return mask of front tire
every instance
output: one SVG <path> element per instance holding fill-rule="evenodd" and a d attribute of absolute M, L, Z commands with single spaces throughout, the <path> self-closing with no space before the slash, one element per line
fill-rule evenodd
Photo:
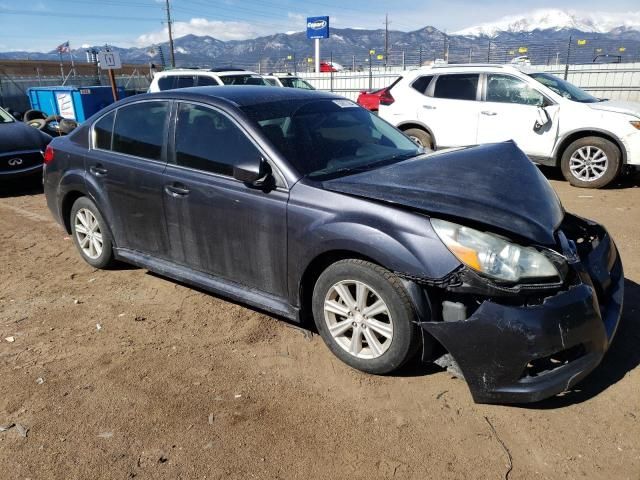
<path fill-rule="evenodd" d="M 396 370 L 411 358 L 416 351 L 420 336 L 415 321 L 416 315 L 408 295 L 400 279 L 391 272 L 375 264 L 361 260 L 349 259 L 331 264 L 318 278 L 313 293 L 313 315 L 318 331 L 331 351 L 344 362 L 354 368 L 368 373 L 385 374 Z"/>
<path fill-rule="evenodd" d="M 599 137 L 584 137 L 573 142 L 564 151 L 561 160 L 561 167 L 564 177 L 573 186 L 585 188 L 601 188 L 612 182 L 619 175 L 621 168 L 621 155 L 618 147 L 609 140 Z"/>
<path fill-rule="evenodd" d="M 70 222 L 73 240 L 81 255 L 85 261 L 94 267 L 100 269 L 105 268 L 113 263 L 113 244 L 111 234 L 105 221 L 94 203 L 88 197 L 80 197 L 74 203 L 71 209 L 70 218 Z"/>

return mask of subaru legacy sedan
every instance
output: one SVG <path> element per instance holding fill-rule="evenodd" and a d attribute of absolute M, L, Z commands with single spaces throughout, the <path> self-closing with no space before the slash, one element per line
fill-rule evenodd
<path fill-rule="evenodd" d="M 328 348 L 349 366 L 373 374 L 391 373 L 417 354 L 464 377 L 476 402 L 532 402 L 562 392 L 583 378 L 599 364 L 613 337 L 621 314 L 624 275 L 613 239 L 601 225 L 565 212 L 547 180 L 513 143 L 507 142 L 427 154 L 401 132 L 353 102 L 333 94 L 294 89 L 221 86 L 177 90 L 138 96 L 116 103 L 89 119 L 69 136 L 55 139 L 45 153 L 45 192 L 50 211 L 72 237 L 81 256 L 92 266 L 103 269 L 117 259 L 295 321 L 313 320 Z"/>

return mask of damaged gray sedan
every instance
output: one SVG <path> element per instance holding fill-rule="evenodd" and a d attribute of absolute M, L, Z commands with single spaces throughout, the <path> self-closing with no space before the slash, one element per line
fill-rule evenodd
<path fill-rule="evenodd" d="M 312 317 L 329 350 L 352 367 L 374 374 L 391 373 L 416 355 L 450 368 L 465 378 L 475 402 L 532 402 L 557 394 L 581 380 L 599 364 L 615 333 L 621 315 L 624 274 L 613 240 L 602 226 L 565 212 L 548 181 L 512 142 L 427 154 L 387 123 L 348 100 L 326 93 L 263 87 L 204 87 L 137 96 L 106 108 L 68 136 L 54 140 L 45 154 L 45 192 L 52 214 L 72 236 L 82 258 L 99 269 L 118 259 L 297 321 Z"/>

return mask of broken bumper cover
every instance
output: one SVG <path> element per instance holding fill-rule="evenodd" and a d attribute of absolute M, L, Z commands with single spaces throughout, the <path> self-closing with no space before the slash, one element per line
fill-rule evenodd
<path fill-rule="evenodd" d="M 538 401 L 566 390 L 590 373 L 601 361 L 613 338 L 622 312 L 624 277 L 621 261 L 609 236 L 605 231 L 597 246 L 573 267 L 578 273 L 579 283 L 535 306 L 508 306 L 486 301 L 466 320 L 442 322 L 423 322 L 422 327 L 444 345 L 456 361 L 466 380 L 475 401 L 479 403 L 521 403 Z"/>

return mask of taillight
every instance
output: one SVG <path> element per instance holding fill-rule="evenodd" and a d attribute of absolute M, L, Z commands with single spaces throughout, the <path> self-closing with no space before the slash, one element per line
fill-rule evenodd
<path fill-rule="evenodd" d="M 43 156 L 44 158 L 44 163 L 47 164 L 51 163 L 54 159 L 55 152 L 53 148 L 49 145 L 48 144 L 45 151 Z"/>
<path fill-rule="evenodd" d="M 380 105 L 391 105 L 395 100 L 393 96 L 391 95 L 390 88 L 385 88 L 387 89 L 384 89 L 380 96 Z"/>

